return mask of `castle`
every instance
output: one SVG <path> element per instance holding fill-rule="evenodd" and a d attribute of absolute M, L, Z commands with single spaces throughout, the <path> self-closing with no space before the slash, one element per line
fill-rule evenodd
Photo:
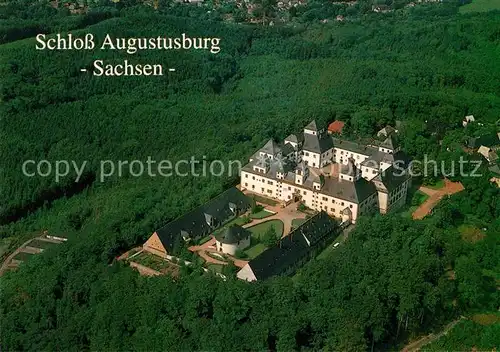
<path fill-rule="evenodd" d="M 325 212 L 343 222 L 355 223 L 358 216 L 374 211 L 378 211 L 384 214 L 401 206 L 405 203 L 411 180 L 408 157 L 400 149 L 397 136 L 397 131 L 389 126 L 377 133 L 380 140 L 373 140 L 366 144 L 357 143 L 335 137 L 318 128 L 314 120 L 304 128 L 302 135 L 289 135 L 280 145 L 271 139 L 249 159 L 249 163 L 241 169 L 241 189 L 278 200 L 284 204 L 297 201 L 312 209 Z"/>

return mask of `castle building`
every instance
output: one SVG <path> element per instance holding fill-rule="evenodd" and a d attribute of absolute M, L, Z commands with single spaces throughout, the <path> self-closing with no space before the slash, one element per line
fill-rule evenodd
<path fill-rule="evenodd" d="M 366 145 L 333 137 L 317 126 L 316 122 L 312 121 L 304 129 L 302 137 L 291 135 L 285 139 L 282 145 L 270 140 L 251 157 L 249 163 L 242 168 L 240 176 L 242 189 L 287 203 L 294 201 L 299 201 L 309 208 L 319 211 L 324 211 L 342 221 L 355 223 L 359 215 L 374 211 L 385 213 L 398 208 L 405 203 L 411 179 L 408 169 L 409 161 L 406 155 L 400 149 L 395 130 L 391 131 L 380 140 L 372 141 Z"/>

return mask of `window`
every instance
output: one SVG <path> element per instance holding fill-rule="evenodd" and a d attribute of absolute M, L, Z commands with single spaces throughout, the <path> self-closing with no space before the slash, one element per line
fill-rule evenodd
<path fill-rule="evenodd" d="M 266 182 L 270 185 L 273 185 L 273 182 L 271 181 Z"/>
<path fill-rule="evenodd" d="M 332 204 L 335 204 L 335 199 L 332 199 Z"/>
<path fill-rule="evenodd" d="M 265 189 L 263 188 L 261 188 L 262 192 L 265 192 Z"/>
<path fill-rule="evenodd" d="M 272 192 L 272 190 L 267 190 L 267 193 L 271 194 Z"/>
<path fill-rule="evenodd" d="M 291 190 L 291 187 L 289 185 L 288 190 Z"/>
<path fill-rule="evenodd" d="M 252 176 L 252 179 L 255 180 L 255 176 Z"/>
<path fill-rule="evenodd" d="M 255 185 L 252 185 L 252 189 L 255 189 Z"/>
<path fill-rule="evenodd" d="M 323 202 L 324 201 L 327 201 L 327 197 L 322 197 Z"/>
<path fill-rule="evenodd" d="M 313 167 L 317 166 L 316 165 L 313 161 Z"/>
<path fill-rule="evenodd" d="M 330 209 L 333 214 L 335 211 L 335 210 L 336 209 L 332 208 Z"/>
<path fill-rule="evenodd" d="M 245 174 L 245 178 L 248 178 L 248 174 Z"/>
<path fill-rule="evenodd" d="M 303 195 L 307 195 L 307 192 L 305 191 L 303 191 Z"/>
<path fill-rule="evenodd" d="M 341 202 L 341 206 L 344 206 L 344 202 Z"/>
<path fill-rule="evenodd" d="M 348 208 L 351 208 L 352 210 L 353 206 L 352 204 L 348 206 L 350 207 Z"/>
<path fill-rule="evenodd" d="M 245 183 L 245 186 L 248 186 L 248 183 Z"/>
<path fill-rule="evenodd" d="M 305 152 L 305 156 L 309 156 L 309 153 L 307 152 Z"/>
<path fill-rule="evenodd" d="M 341 151 L 341 154 L 344 154 L 344 151 Z"/>

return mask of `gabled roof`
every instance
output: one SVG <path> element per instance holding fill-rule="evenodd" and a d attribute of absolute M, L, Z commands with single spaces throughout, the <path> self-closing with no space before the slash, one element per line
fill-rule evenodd
<path fill-rule="evenodd" d="M 333 142 L 330 136 L 325 134 L 319 135 L 304 134 L 304 143 L 302 148 L 303 150 L 315 153 L 323 153 L 329 149 L 333 148 Z"/>
<path fill-rule="evenodd" d="M 469 138 L 467 145 L 470 148 L 474 148 L 472 149 L 478 148 L 481 146 L 491 147 L 500 144 L 500 136 L 495 133 L 487 133 L 489 134 L 485 134 L 478 137 L 473 137 Z"/>
<path fill-rule="evenodd" d="M 296 150 L 293 146 L 293 145 L 287 142 L 287 144 L 286 142 L 282 148 L 282 155 L 285 156 L 289 155 L 290 154 L 295 152 Z"/>
<path fill-rule="evenodd" d="M 297 144 L 300 142 L 298 137 L 294 134 L 290 134 L 289 136 L 285 138 L 284 142 L 285 142 L 286 145 L 286 142 L 298 143 Z"/>
<path fill-rule="evenodd" d="M 384 192 L 386 191 L 390 192 L 399 186 L 404 182 L 410 177 L 407 173 L 403 173 L 401 169 L 396 169 L 393 165 L 375 177 L 373 180 L 381 182 L 383 184 L 383 188 L 378 187 L 376 188 Z"/>
<path fill-rule="evenodd" d="M 337 133 L 341 134 L 342 132 L 342 130 L 345 124 L 343 121 L 337 120 L 329 124 L 328 129 L 329 132 L 333 133 Z"/>
<path fill-rule="evenodd" d="M 396 132 L 396 129 L 389 125 L 387 125 L 387 126 L 383 128 L 379 131 L 378 130 L 377 136 L 381 137 L 382 136 L 388 137 L 390 135 Z"/>
<path fill-rule="evenodd" d="M 381 147 L 387 148 L 393 150 L 395 150 L 399 145 L 397 139 L 394 134 L 389 134 L 387 138 L 382 142 L 380 144 Z"/>
<path fill-rule="evenodd" d="M 274 155 L 278 154 L 281 150 L 278 144 L 272 139 L 271 139 L 258 151 L 264 152 L 268 154 Z"/>
<path fill-rule="evenodd" d="M 316 121 L 314 120 L 310 122 L 304 129 L 315 131 L 317 132 L 318 130 L 316 123 Z"/>
<path fill-rule="evenodd" d="M 162 244 L 168 252 L 171 252 L 177 240 L 182 237 L 186 238 L 188 236 L 194 239 L 200 238 L 207 235 L 228 220 L 232 218 L 236 215 L 232 208 L 238 213 L 245 211 L 251 207 L 251 200 L 235 187 L 232 187 L 219 195 L 213 199 L 176 219 L 156 231 L 156 232 Z"/>
<path fill-rule="evenodd" d="M 216 236 L 216 240 L 222 243 L 227 244 L 235 244 L 242 240 L 243 240 L 251 236 L 251 232 L 248 230 L 236 224 L 229 227 L 224 231 Z"/>
<path fill-rule="evenodd" d="M 373 147 L 364 145 L 354 142 L 343 139 L 333 137 L 332 139 L 333 141 L 334 147 L 352 152 L 357 153 L 368 156 L 378 151 L 378 149 Z"/>
<path fill-rule="evenodd" d="M 336 221 L 329 217 L 326 212 L 322 211 L 309 219 L 302 225 L 280 240 L 277 245 L 268 249 L 248 263 L 257 280 L 266 279 L 270 277 L 287 273 L 295 270 L 294 265 L 302 258 L 310 254 L 310 252 L 321 246 L 326 239 L 334 237 L 340 229 Z"/>
<path fill-rule="evenodd" d="M 339 180 L 338 177 L 325 177 L 325 181 L 320 193 L 351 202 L 359 204 L 377 192 L 375 185 L 371 182 L 361 177 L 357 180 L 353 181 L 343 180 Z"/>

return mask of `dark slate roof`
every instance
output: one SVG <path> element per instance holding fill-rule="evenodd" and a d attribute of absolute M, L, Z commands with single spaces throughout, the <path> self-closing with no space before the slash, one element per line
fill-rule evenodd
<path fill-rule="evenodd" d="M 235 206 L 238 213 L 245 211 L 251 207 L 251 200 L 235 187 L 227 190 L 213 199 L 193 210 L 174 220 L 156 231 L 161 242 L 168 252 L 171 252 L 176 241 L 180 237 L 188 235 L 191 238 L 195 239 L 200 238 L 209 234 L 230 219 L 236 215 L 230 208 Z M 207 220 L 212 222 L 210 226 Z"/>
<path fill-rule="evenodd" d="M 377 169 L 380 168 L 380 160 L 376 160 L 375 158 L 367 158 L 359 165 L 364 166 L 366 166 Z"/>
<path fill-rule="evenodd" d="M 358 143 L 350 141 L 343 139 L 333 137 L 332 139 L 333 141 L 334 147 L 337 148 L 365 155 L 371 155 L 376 152 L 378 151 L 378 149 L 373 147 L 362 145 Z"/>
<path fill-rule="evenodd" d="M 467 146 L 470 148 L 478 148 L 481 146 L 491 147 L 500 144 L 499 138 L 500 138 L 496 133 L 490 133 L 492 134 L 487 134 L 477 137 L 472 137 L 468 139 Z"/>
<path fill-rule="evenodd" d="M 312 121 L 304 128 L 309 130 L 316 131 L 317 133 L 318 129 L 316 123 L 316 121 L 314 120 Z"/>
<path fill-rule="evenodd" d="M 270 139 L 260 150 L 260 151 L 265 152 L 272 155 L 276 155 L 277 153 L 281 151 L 281 150 L 278 144 L 272 139 Z"/>
<path fill-rule="evenodd" d="M 229 226 L 225 231 L 221 233 L 216 236 L 217 241 L 218 241 L 225 244 L 235 244 L 242 240 L 247 238 L 251 236 L 251 232 L 248 230 L 236 224 Z"/>
<path fill-rule="evenodd" d="M 377 134 L 378 136 L 382 136 L 382 135 L 387 137 L 397 131 L 396 130 L 396 129 L 389 125 L 387 125 L 387 126 L 380 130 Z"/>
<path fill-rule="evenodd" d="M 375 177 L 374 180 L 382 182 L 386 189 L 390 192 L 399 186 L 404 182 L 410 177 L 407 173 L 402 174 L 401 170 L 391 166 L 383 172 Z"/>
<path fill-rule="evenodd" d="M 336 221 L 329 217 L 326 213 L 322 211 L 309 219 L 302 225 L 293 231 L 287 236 L 281 239 L 277 245 L 268 249 L 248 263 L 258 281 L 264 279 L 282 274 L 294 266 L 297 261 L 306 256 L 314 249 L 320 246 L 322 241 L 333 237 L 337 234 L 339 227 Z"/>
<path fill-rule="evenodd" d="M 330 136 L 325 134 L 315 135 L 304 133 L 304 139 L 303 150 L 312 152 L 317 153 L 323 153 L 329 149 L 333 148 L 333 142 Z"/>
<path fill-rule="evenodd" d="M 496 164 L 498 165 L 493 165 L 489 167 L 489 171 L 498 175 L 500 175 L 500 165 Z"/>
<path fill-rule="evenodd" d="M 399 144 L 399 143 L 397 140 L 397 139 L 394 134 L 390 134 L 385 140 L 380 143 L 380 146 L 386 148 L 393 150 L 397 148 Z"/>
<path fill-rule="evenodd" d="M 320 193 L 355 203 L 360 203 L 362 202 L 377 192 L 377 190 L 374 184 L 361 177 L 357 181 L 340 180 L 336 177 L 325 177 L 325 183 L 321 189 Z"/>
<path fill-rule="evenodd" d="M 289 155 L 290 154 L 295 152 L 295 149 L 292 144 L 286 142 L 282 148 L 282 155 L 285 156 Z"/>
<path fill-rule="evenodd" d="M 297 143 L 299 142 L 297 136 L 294 134 L 292 134 L 287 137 L 286 137 L 284 141 L 286 142 L 284 143 L 289 142 Z"/>

